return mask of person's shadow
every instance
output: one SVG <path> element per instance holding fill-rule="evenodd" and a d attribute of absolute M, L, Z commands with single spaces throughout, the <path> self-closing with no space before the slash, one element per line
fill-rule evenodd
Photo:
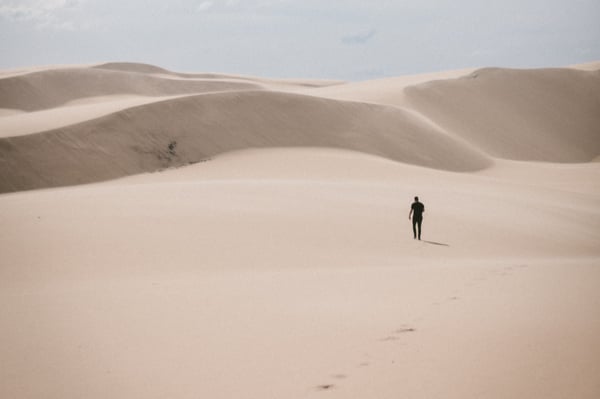
<path fill-rule="evenodd" d="M 425 240 L 422 240 L 423 242 L 434 245 L 443 246 L 449 247 L 450 245 L 448 244 L 437 242 Z"/>

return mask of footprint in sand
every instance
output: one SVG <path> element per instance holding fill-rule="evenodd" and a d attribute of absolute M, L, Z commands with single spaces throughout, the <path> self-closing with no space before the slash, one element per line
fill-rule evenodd
<path fill-rule="evenodd" d="M 387 336 L 387 337 L 379 339 L 379 341 L 385 342 L 386 341 L 394 341 L 399 340 L 399 337 L 395 336 Z"/>
<path fill-rule="evenodd" d="M 316 386 L 316 389 L 320 391 L 325 391 L 334 389 L 337 386 L 334 384 L 321 384 Z M 334 374 L 330 377 L 338 380 L 346 379 L 348 376 L 345 374 L 340 374 Z"/>
<path fill-rule="evenodd" d="M 333 384 L 321 384 L 323 385 L 319 385 L 315 388 L 320 391 L 324 391 L 333 389 L 336 386 Z"/>
<path fill-rule="evenodd" d="M 379 341 L 396 341 L 400 339 L 399 335 L 414 332 L 416 331 L 416 329 L 411 327 L 401 327 L 401 328 L 394 330 L 392 334 L 386 337 L 379 339 Z"/>
<path fill-rule="evenodd" d="M 414 332 L 416 331 L 416 329 L 411 327 L 405 327 L 398 329 L 393 332 L 396 334 L 401 334 L 405 333 Z"/>

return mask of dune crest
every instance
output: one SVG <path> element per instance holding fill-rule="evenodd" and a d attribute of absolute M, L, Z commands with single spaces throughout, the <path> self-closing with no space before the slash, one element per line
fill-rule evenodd
<path fill-rule="evenodd" d="M 94 182 L 195 163 L 222 153 L 251 148 L 282 147 L 324 147 L 359 151 L 408 164 L 449 171 L 465 172 L 482 170 L 492 165 L 494 159 L 579 163 L 594 161 L 600 153 L 600 71 L 569 69 L 514 70 L 495 68 L 455 71 L 346 84 L 330 81 L 272 79 L 212 74 L 181 74 L 151 65 L 134 63 L 107 63 L 84 67 L 65 67 L 0 78 L 0 159 L 5 167 L 0 170 L 0 192 L 5 192 Z"/>
<path fill-rule="evenodd" d="M 104 63 L 93 66 L 92 68 L 96 69 L 100 69 L 117 71 L 132 72 L 150 74 L 175 74 L 175 73 L 163 68 L 154 65 L 141 63 L 127 62 L 107 62 L 109 63 Z M 176 74 L 178 75 L 186 75 L 184 74 Z"/>
<path fill-rule="evenodd" d="M 146 74 L 163 77 L 187 79 L 205 79 L 228 80 L 249 82 L 264 85 L 270 88 L 285 88 L 289 89 L 294 88 L 300 89 L 307 88 L 317 88 L 340 85 L 345 82 L 337 80 L 313 79 L 279 79 L 217 73 L 185 73 L 175 72 L 149 64 L 125 62 L 113 62 L 94 66 L 93 68 L 107 70 Z"/>
<path fill-rule="evenodd" d="M 583 71 L 567 69 L 516 70 L 495 68 L 484 68 L 462 78 L 431 82 L 409 87 L 404 91 L 415 109 L 449 132 L 463 138 L 494 157 L 517 160 L 556 162 L 589 162 L 600 153 L 600 71 Z"/>
<path fill-rule="evenodd" d="M 260 85 L 255 83 L 213 79 L 199 80 L 182 80 L 166 79 L 150 75 L 128 72 L 83 68 L 61 69 L 43 71 L 0 79 L 0 108 L 16 109 L 26 111 L 33 111 L 55 107 L 80 98 L 124 94 L 151 96 L 159 96 L 233 90 L 262 89 Z"/>
<path fill-rule="evenodd" d="M 483 154 L 426 124 L 408 112 L 392 107 L 338 101 L 287 93 L 263 91 L 247 91 L 231 93 L 218 93 L 172 99 L 131 108 L 94 120 L 38 134 L 0 139 L 0 153 L 7 168 L 0 170 L 0 192 L 85 183 L 194 163 L 224 152 L 256 147 L 328 147 L 349 149 L 377 155 L 400 162 L 440 169 L 459 171 L 479 170 L 490 165 L 491 161 Z"/>

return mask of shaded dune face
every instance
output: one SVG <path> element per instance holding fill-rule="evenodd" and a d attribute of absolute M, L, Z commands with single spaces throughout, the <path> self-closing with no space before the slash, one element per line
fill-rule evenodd
<path fill-rule="evenodd" d="M 411 104 L 422 114 L 452 134 L 463 138 L 494 157 L 516 160 L 558 162 L 589 162 L 600 154 L 600 71 L 585 71 L 564 69 L 518 70 L 487 68 L 458 79 L 435 81 L 407 88 L 405 92 Z"/>
<path fill-rule="evenodd" d="M 338 101 L 293 94 L 263 91 L 208 94 L 181 98 L 145 105 L 125 110 L 94 120 L 42 133 L 2 139 L 0 143 L 0 155 L 7 166 L 0 173 L 0 190 L 4 192 L 92 182 L 197 162 L 221 153 L 248 148 L 283 147 L 326 147 L 348 149 L 377 155 L 401 162 L 434 168 L 457 171 L 474 171 L 487 167 L 491 162 L 486 156 L 431 126 L 409 112 L 393 107 Z"/>

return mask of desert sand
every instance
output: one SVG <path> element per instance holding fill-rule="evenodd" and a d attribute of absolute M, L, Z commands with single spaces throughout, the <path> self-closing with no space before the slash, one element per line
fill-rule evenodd
<path fill-rule="evenodd" d="M 112 63 L 93 65 L 51 66 L 0 72 L 0 363 L 0 397 L 20 398 L 599 398 L 600 394 L 600 64 L 529 70 L 484 68 L 356 82 L 272 79 L 218 74 L 183 74 L 144 64 Z M 414 240 L 408 215 L 415 194 L 426 204 L 422 241 Z"/>

